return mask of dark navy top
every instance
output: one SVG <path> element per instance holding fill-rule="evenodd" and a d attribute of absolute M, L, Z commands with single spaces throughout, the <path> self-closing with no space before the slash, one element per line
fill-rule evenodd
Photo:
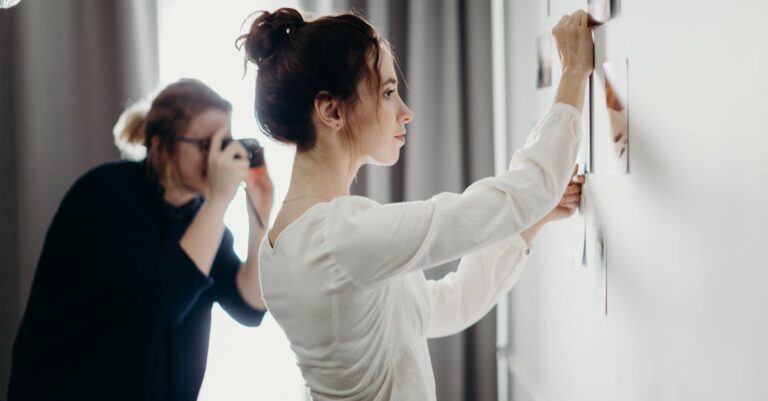
<path fill-rule="evenodd" d="M 242 298 L 236 286 L 236 275 L 241 262 L 234 252 L 232 234 L 226 230 L 209 277 L 204 276 L 180 246 L 179 241 L 203 202 L 201 197 L 177 209 L 164 201 L 162 188 L 152 177 L 146 163 L 121 161 L 98 166 L 81 177 L 66 194 L 48 230 L 34 279 L 28 304 L 14 345 L 9 395 L 9 400 L 164 400 L 195 401 L 202 382 L 206 364 L 213 302 L 218 302 L 234 319 L 247 326 L 258 326 L 265 312 L 250 307 Z"/>

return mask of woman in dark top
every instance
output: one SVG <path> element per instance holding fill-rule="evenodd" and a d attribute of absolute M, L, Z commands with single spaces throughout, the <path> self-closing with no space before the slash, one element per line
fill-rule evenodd
<path fill-rule="evenodd" d="M 258 275 L 258 246 L 266 231 L 259 222 L 267 220 L 272 201 L 272 186 L 264 166 L 250 169 L 245 148 L 235 140 L 222 148 L 222 140 L 229 136 L 231 104 L 199 81 L 184 79 L 168 86 L 154 99 L 148 111 L 127 110 L 116 127 L 119 145 L 143 144 L 148 151 L 145 160 L 112 162 L 97 167 L 82 176 L 66 194 L 48 231 L 33 282 L 30 298 L 14 347 L 9 400 L 196 400 L 205 370 L 213 302 L 218 302 L 234 319 L 247 326 L 258 326 L 265 312 Z M 247 260 L 243 265 L 233 251 L 233 236 L 224 228 L 223 215 L 242 181 L 246 181 L 249 196 L 250 246 Z"/>

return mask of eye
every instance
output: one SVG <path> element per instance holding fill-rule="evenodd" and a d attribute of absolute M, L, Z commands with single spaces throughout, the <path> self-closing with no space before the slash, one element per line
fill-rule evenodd
<path fill-rule="evenodd" d="M 384 97 L 388 99 L 392 97 L 390 96 L 397 91 L 395 90 L 388 90 L 384 92 Z"/>

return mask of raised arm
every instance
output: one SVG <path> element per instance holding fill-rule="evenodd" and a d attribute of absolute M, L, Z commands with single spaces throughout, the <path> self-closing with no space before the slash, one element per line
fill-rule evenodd
<path fill-rule="evenodd" d="M 584 87 L 593 65 L 593 43 L 586 13 L 580 11 L 562 19 L 553 30 L 563 67 L 563 75 L 553 106 L 532 131 L 524 147 L 514 154 L 508 171 L 496 177 L 487 178 L 474 183 L 462 194 L 442 193 L 426 201 L 392 204 L 383 206 L 364 198 L 342 198 L 329 208 L 327 236 L 329 247 L 344 272 L 355 282 L 364 286 L 376 286 L 397 275 L 431 267 L 466 255 L 516 235 L 537 223 L 556 206 L 569 182 L 581 136 L 581 111 L 583 107 Z"/>
<path fill-rule="evenodd" d="M 570 105 L 556 104 L 543 118 L 532 132 L 525 147 L 514 154 L 508 172 L 475 182 L 461 194 L 443 193 L 425 201 L 380 205 L 369 199 L 358 197 L 338 198 L 328 208 L 326 236 L 330 250 L 347 276 L 360 285 L 373 286 L 386 282 L 390 278 L 419 269 L 424 269 L 455 259 L 513 236 L 537 222 L 557 204 L 570 178 L 581 136 L 581 114 Z"/>
<path fill-rule="evenodd" d="M 469 255 L 462 259 L 456 272 L 451 273 L 439 280 L 429 280 L 427 284 L 431 307 L 430 319 L 427 336 L 436 337 L 454 334 L 470 326 L 482 318 L 517 281 L 528 258 L 530 244 L 542 226 L 549 222 L 571 216 L 578 207 L 584 176 L 577 176 L 574 168 L 573 178 L 556 207 L 536 223 L 523 231 L 521 235 Z M 581 110 L 586 79 L 592 70 L 592 47 L 591 34 L 587 26 L 586 12 L 580 11 L 569 17 L 564 17 L 553 30 L 563 62 L 564 70 L 555 102 L 570 104 Z"/>

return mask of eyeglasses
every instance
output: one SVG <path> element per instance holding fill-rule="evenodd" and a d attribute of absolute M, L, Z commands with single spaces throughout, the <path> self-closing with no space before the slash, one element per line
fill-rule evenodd
<path fill-rule="evenodd" d="M 211 142 L 211 138 L 198 139 L 194 138 L 182 137 L 178 137 L 174 139 L 181 142 L 191 143 L 198 146 L 202 153 L 207 154 L 210 148 Z"/>

